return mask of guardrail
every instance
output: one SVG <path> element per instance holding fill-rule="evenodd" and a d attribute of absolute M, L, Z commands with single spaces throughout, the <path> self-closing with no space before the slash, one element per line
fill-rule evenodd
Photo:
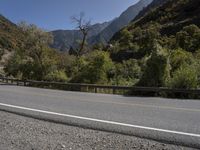
<path fill-rule="evenodd" d="M 200 89 L 171 89 L 163 87 L 140 87 L 120 86 L 116 86 L 88 84 L 72 83 L 52 82 L 43 81 L 25 80 L 14 79 L 12 78 L 0 77 L 0 82 L 7 84 L 12 84 L 20 86 L 25 86 L 38 87 L 49 88 L 65 90 L 72 91 L 90 92 L 99 93 L 110 93 L 115 94 L 138 93 L 135 95 L 141 95 L 142 93 L 146 93 L 147 95 L 150 93 L 156 94 L 156 95 L 160 93 L 167 93 L 186 94 L 190 94 L 200 96 Z"/>

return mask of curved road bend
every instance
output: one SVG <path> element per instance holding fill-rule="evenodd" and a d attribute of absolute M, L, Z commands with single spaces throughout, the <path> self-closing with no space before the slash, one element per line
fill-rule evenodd
<path fill-rule="evenodd" d="M 115 95 L 95 94 L 89 93 L 71 92 L 25 87 L 2 85 L 0 85 L 0 110 L 4 110 L 34 117 L 73 125 L 77 125 L 90 128 L 122 133 L 158 140 L 175 144 L 179 144 L 196 148 L 200 148 L 200 101 L 194 100 L 180 100 L 160 98 L 127 97 Z"/>

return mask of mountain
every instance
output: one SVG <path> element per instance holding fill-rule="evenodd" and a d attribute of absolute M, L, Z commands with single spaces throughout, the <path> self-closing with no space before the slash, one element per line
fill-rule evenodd
<path fill-rule="evenodd" d="M 4 17 L 5 16 L 0 15 L 0 59 L 2 55 L 3 56 L 3 60 L 0 61 L 0 66 L 2 63 L 2 61 L 6 61 L 5 60 L 10 53 L 14 50 L 18 48 L 23 42 L 23 36 L 22 32 L 18 29 L 17 25 L 16 25 Z"/>
<path fill-rule="evenodd" d="M 114 35 L 110 42 L 114 45 L 115 53 L 113 50 L 112 54 L 113 58 L 117 60 L 130 59 L 128 58 L 142 59 L 145 55 L 149 55 L 151 51 L 154 39 L 160 42 L 161 45 L 169 48 L 171 47 L 175 47 L 180 43 L 175 43 L 180 39 L 176 39 L 178 32 L 179 36 L 183 34 L 182 36 L 187 35 L 185 38 L 189 38 L 186 32 L 195 31 L 200 25 L 200 0 L 166 0 L 166 2 L 162 0 L 154 0 L 152 4 L 159 2 L 159 1 L 163 4 L 153 9 L 146 8 L 147 10 L 144 9 L 139 15 L 143 14 L 144 15 L 136 20 L 132 21 L 128 26 L 122 29 Z M 185 41 L 183 40 L 179 47 L 184 48 L 184 47 L 181 47 Z M 190 31 L 183 31 L 185 27 L 189 27 L 186 29 Z M 186 44 L 185 47 L 190 46 Z M 195 38 L 197 37 L 192 37 Z"/>
<path fill-rule="evenodd" d="M 110 25 L 108 26 L 101 32 L 96 36 L 89 39 L 90 43 L 94 44 L 95 43 L 102 43 L 106 44 L 112 37 L 112 36 L 122 28 L 132 21 L 138 14 L 141 10 L 142 10 L 152 2 L 152 0 L 140 0 L 139 2 L 132 6 L 131 6 L 126 10 L 117 18 L 113 21 L 112 21 Z"/>
<path fill-rule="evenodd" d="M 153 0 L 152 3 L 151 3 L 141 11 L 139 13 L 135 18 L 133 21 L 137 20 L 142 17 L 146 15 L 149 11 L 151 11 L 156 8 L 162 5 L 169 0 Z"/>
<path fill-rule="evenodd" d="M 161 26 L 160 33 L 163 35 L 173 35 L 175 34 L 186 26 L 193 24 L 197 25 L 198 27 L 200 24 L 200 1 L 198 0 L 175 0 L 177 1 L 172 0 L 168 0 L 165 4 L 155 10 L 148 13 L 145 17 L 140 20 L 136 21 L 135 24 L 137 26 L 144 26 L 149 23 L 153 21 L 160 24 Z"/>
<path fill-rule="evenodd" d="M 120 16 L 109 22 L 106 22 L 102 24 L 96 24 L 92 26 L 92 30 L 90 32 L 88 36 L 88 40 L 87 40 L 89 45 L 93 45 L 99 43 L 105 44 L 110 40 L 112 36 L 136 17 L 141 10 L 147 6 L 153 1 L 151 0 L 140 0 L 139 2 L 134 5 L 130 7 L 120 15 Z M 52 31 L 52 33 L 54 37 L 54 42 L 52 46 L 54 48 L 58 49 L 62 51 L 67 51 L 71 46 L 73 47 L 76 45 L 76 41 L 80 39 L 81 39 L 81 35 L 79 31 L 75 30 L 58 30 L 56 31 Z"/>
<path fill-rule="evenodd" d="M 22 41 L 21 40 L 22 34 L 20 30 L 18 29 L 17 25 L 16 25 L 4 17 L 5 16 L 0 15 L 0 48 L 3 48 L 8 50 L 12 50 L 16 48 Z"/>
<path fill-rule="evenodd" d="M 52 34 L 54 38 L 54 42 L 52 46 L 54 48 L 58 49 L 62 51 L 67 51 L 71 48 L 69 47 L 75 47 L 76 45 L 78 40 L 81 40 L 82 36 L 82 34 L 77 30 L 55 30 L 57 31 L 52 31 Z M 109 22 L 105 22 L 101 24 L 100 23 L 92 25 L 90 30 L 88 34 L 88 38 L 92 37 L 98 34 L 111 23 Z"/>

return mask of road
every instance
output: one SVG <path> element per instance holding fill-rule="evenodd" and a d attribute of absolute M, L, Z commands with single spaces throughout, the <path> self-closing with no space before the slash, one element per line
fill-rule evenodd
<path fill-rule="evenodd" d="M 32 116 L 38 118 L 56 121 L 90 128 L 116 132 L 138 136 L 168 142 L 175 144 L 180 144 L 197 148 L 200 148 L 200 101 L 196 100 L 182 100 L 159 98 L 126 97 L 117 95 L 95 94 L 89 93 L 71 92 L 24 87 L 4 85 L 0 85 L 0 109 Z"/>

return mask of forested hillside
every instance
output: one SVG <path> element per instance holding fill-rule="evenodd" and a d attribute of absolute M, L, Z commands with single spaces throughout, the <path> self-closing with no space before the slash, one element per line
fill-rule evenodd
<path fill-rule="evenodd" d="M 23 42 L 23 35 L 21 31 L 19 30 L 17 26 L 1 15 L 0 16 L 0 57 L 4 55 L 5 54 L 7 54 L 15 49 L 19 48 L 19 47 Z"/>
<path fill-rule="evenodd" d="M 200 1 L 194 0 L 170 0 L 160 7 L 151 11 L 146 15 L 133 22 L 116 34 L 111 41 L 113 46 L 110 50 L 111 56 L 113 60 L 119 62 L 126 61 L 129 59 L 134 59 L 142 65 L 142 75 L 139 82 L 136 84 L 144 86 L 170 86 L 180 88 L 186 88 L 197 87 L 199 82 L 199 71 L 196 71 L 199 69 L 200 39 Z"/>

